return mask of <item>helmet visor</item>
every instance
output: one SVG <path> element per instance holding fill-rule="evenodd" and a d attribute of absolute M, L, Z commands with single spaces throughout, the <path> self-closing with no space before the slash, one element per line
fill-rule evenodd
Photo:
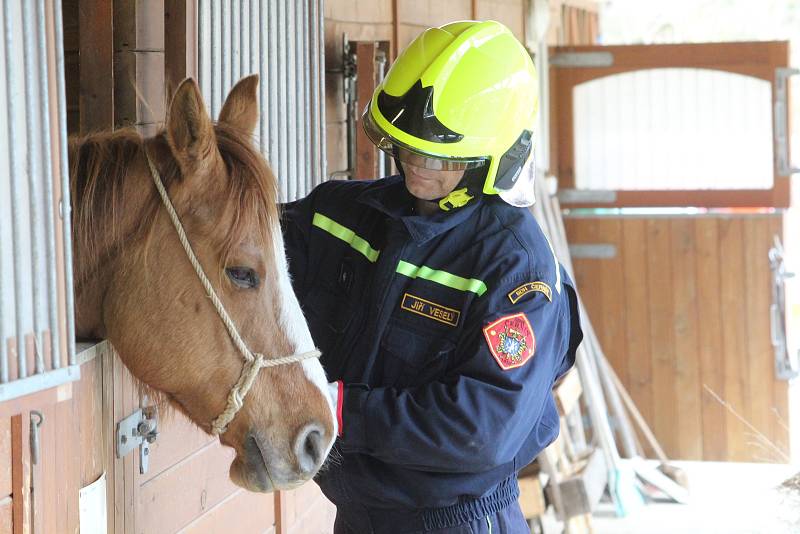
<path fill-rule="evenodd" d="M 466 170 L 482 166 L 488 163 L 489 157 L 454 157 L 425 153 L 399 142 L 386 134 L 373 120 L 368 106 L 362 117 L 364 130 L 368 138 L 381 150 L 405 164 L 421 168 L 436 170 Z"/>

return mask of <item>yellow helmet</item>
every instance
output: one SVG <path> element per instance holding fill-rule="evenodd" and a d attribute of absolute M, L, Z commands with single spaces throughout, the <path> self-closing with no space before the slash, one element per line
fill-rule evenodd
<path fill-rule="evenodd" d="M 481 168 L 486 170 L 482 190 L 486 194 L 498 194 L 514 205 L 512 190 L 521 186 L 532 189 L 532 183 L 518 183 L 522 168 L 532 155 L 532 134 L 538 110 L 538 82 L 535 68 L 529 54 L 506 26 L 494 21 L 460 21 L 424 31 L 402 52 L 374 93 L 362 116 L 365 133 L 378 147 L 401 161 L 408 157 L 425 160 L 430 168 L 455 170 Z"/>

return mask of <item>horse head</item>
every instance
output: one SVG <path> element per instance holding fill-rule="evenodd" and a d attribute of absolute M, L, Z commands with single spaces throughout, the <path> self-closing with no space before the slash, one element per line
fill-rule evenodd
<path fill-rule="evenodd" d="M 258 118 L 257 75 L 242 79 L 229 93 L 216 125 L 208 116 L 197 84 L 189 78 L 178 87 L 171 102 L 164 130 L 148 140 L 131 131 L 95 134 L 71 141 L 71 176 L 74 204 L 76 315 L 79 336 L 107 337 L 134 376 L 163 394 L 202 429 L 213 433 L 218 416 L 230 406 L 229 393 L 242 378 L 245 359 L 189 260 L 152 177 L 159 176 L 198 263 L 244 344 L 267 360 L 314 351 L 313 341 L 289 280 L 276 203 L 276 179 L 251 140 Z M 322 465 L 336 437 L 336 421 L 323 370 L 317 358 L 261 369 L 234 417 L 220 433 L 220 440 L 237 452 L 230 471 L 233 482 L 259 492 L 290 488 L 309 480 Z"/>

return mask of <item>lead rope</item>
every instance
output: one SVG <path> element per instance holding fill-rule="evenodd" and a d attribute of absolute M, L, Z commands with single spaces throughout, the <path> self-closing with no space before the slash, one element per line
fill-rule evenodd
<path fill-rule="evenodd" d="M 163 184 L 160 175 L 145 149 L 144 153 L 153 180 L 168 214 L 177 232 L 180 241 L 196 273 L 227 330 L 234 344 L 244 357 L 245 361 L 240 377 L 229 393 L 225 410 L 211 423 L 211 434 L 218 435 L 224 433 L 228 425 L 242 407 L 245 397 L 253 384 L 258 373 L 261 368 L 278 366 L 298 362 L 312 358 L 319 358 L 321 354 L 318 349 L 277 358 L 266 360 L 262 353 L 254 353 L 250 350 L 242 339 L 207 277 L 191 246 L 173 205 Z"/>

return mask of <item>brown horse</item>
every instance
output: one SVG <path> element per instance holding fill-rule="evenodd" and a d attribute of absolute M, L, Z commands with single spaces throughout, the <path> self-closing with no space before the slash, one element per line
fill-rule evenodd
<path fill-rule="evenodd" d="M 153 176 L 159 174 L 199 262 L 247 347 L 269 359 L 314 350 L 313 342 L 290 284 L 276 206 L 276 180 L 251 140 L 258 116 L 256 75 L 241 80 L 229 93 L 216 125 L 208 116 L 196 83 L 186 79 L 175 92 L 164 130 L 148 140 L 129 130 L 91 135 L 70 141 L 71 184 L 74 209 L 74 268 L 77 336 L 109 339 L 134 376 L 164 394 L 181 411 L 206 432 L 227 405 L 228 394 L 243 374 L 243 359 L 191 265 L 154 184 Z M 254 492 L 290 488 L 310 479 L 323 463 L 336 436 L 336 421 L 323 370 L 317 358 L 260 370 L 240 409 L 219 439 L 237 452 L 229 473 L 234 482 Z M 155 170 L 148 170 L 148 157 Z"/>

